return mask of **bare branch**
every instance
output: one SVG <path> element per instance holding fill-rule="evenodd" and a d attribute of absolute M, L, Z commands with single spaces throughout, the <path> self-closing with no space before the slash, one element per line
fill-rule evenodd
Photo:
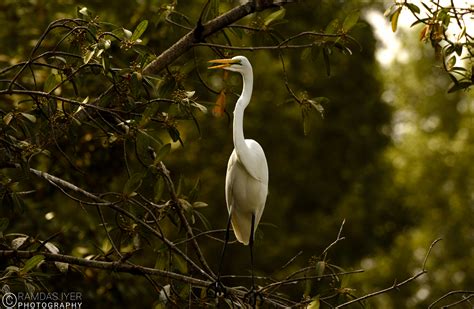
<path fill-rule="evenodd" d="M 427 260 L 431 252 L 434 245 L 442 239 L 437 239 L 432 242 L 426 254 L 422 265 L 422 269 L 418 272 L 412 276 L 399 283 L 394 282 L 394 284 L 387 288 L 376 291 L 372 293 L 367 294 L 363 296 L 349 301 L 339 305 L 335 307 L 336 309 L 345 307 L 349 305 L 357 303 L 370 298 L 396 290 L 405 285 L 413 281 L 419 277 L 427 273 L 427 271 L 425 268 Z"/>
<path fill-rule="evenodd" d="M 195 28 L 182 37 L 180 40 L 163 52 L 160 55 L 144 68 L 143 73 L 146 74 L 156 74 L 169 65 L 180 56 L 182 55 L 196 44 L 202 41 L 209 36 L 239 20 L 246 16 L 259 10 L 264 10 L 294 1 L 286 0 L 288 1 L 279 1 L 277 5 L 271 1 L 259 1 L 259 6 L 257 9 L 256 1 L 249 1 L 245 4 L 234 8 L 227 12 L 209 21 L 202 25 L 198 24 Z"/>
<path fill-rule="evenodd" d="M 454 295 L 462 294 L 465 295 L 470 295 L 467 297 L 462 299 L 461 302 L 467 301 L 470 298 L 474 297 L 474 290 L 454 290 L 456 291 L 451 291 L 439 298 L 429 305 L 428 309 L 430 309 L 440 302 Z M 460 302 L 455 302 L 458 303 Z"/>
<path fill-rule="evenodd" d="M 152 268 L 132 264 L 128 262 L 116 261 L 112 262 L 86 259 L 68 255 L 60 254 L 55 254 L 48 252 L 41 252 L 40 254 L 44 256 L 47 261 L 62 262 L 80 266 L 126 273 L 141 275 L 147 274 L 150 275 L 154 275 L 187 283 L 197 286 L 207 287 L 210 283 L 210 282 L 187 276 L 168 271 Z M 37 251 L 7 250 L 0 250 L 0 257 L 6 258 L 10 258 L 14 257 L 23 259 L 27 259 L 39 254 Z"/>
<path fill-rule="evenodd" d="M 30 172 L 41 178 L 45 179 L 56 186 L 60 186 L 81 194 L 99 203 L 97 206 L 106 206 L 138 223 L 160 239 L 172 250 L 183 258 L 201 274 L 210 279 L 212 278 L 212 275 L 205 271 L 194 262 L 188 255 L 183 252 L 172 242 L 166 238 L 160 230 L 157 230 L 144 221 L 115 203 L 110 202 L 99 197 L 66 181 L 50 174 L 30 168 Z M 21 166 L 17 165 L 15 166 L 18 168 Z"/>
<path fill-rule="evenodd" d="M 212 47 L 230 50 L 243 50 L 247 51 L 268 50 L 293 49 L 297 49 L 310 48 L 317 45 L 316 43 L 312 43 L 295 45 L 282 45 L 256 46 L 235 46 L 218 44 L 210 43 L 197 43 L 193 45 L 196 46 L 201 46 Z"/>
<path fill-rule="evenodd" d="M 200 262 L 209 273 L 213 276 L 215 276 L 211 269 L 207 263 L 194 235 L 192 228 L 187 220 L 182 206 L 178 198 L 169 172 L 163 162 L 160 162 L 160 168 L 166 180 L 171 197 L 178 211 L 179 216 L 186 229 L 188 236 L 192 239 L 191 242 Z"/>

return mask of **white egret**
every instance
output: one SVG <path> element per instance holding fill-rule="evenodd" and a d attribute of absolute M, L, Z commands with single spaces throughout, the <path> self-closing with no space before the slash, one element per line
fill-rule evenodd
<path fill-rule="evenodd" d="M 241 94 L 235 105 L 233 124 L 233 137 L 234 149 L 228 161 L 225 188 L 226 200 L 229 216 L 226 233 L 226 237 L 220 263 L 216 288 L 223 287 L 219 280 L 222 260 L 229 237 L 230 222 L 235 235 L 238 241 L 250 247 L 252 279 L 251 302 L 255 306 L 256 296 L 253 269 L 253 247 L 254 235 L 264 210 L 268 189 L 268 168 L 266 158 L 262 147 L 254 140 L 244 138 L 243 127 L 243 121 L 244 111 L 250 101 L 253 88 L 253 74 L 252 67 L 248 59 L 243 56 L 237 56 L 230 59 L 219 59 L 209 61 L 218 65 L 210 66 L 210 70 L 220 68 L 226 70 L 240 73 L 242 75 L 243 89 Z"/>

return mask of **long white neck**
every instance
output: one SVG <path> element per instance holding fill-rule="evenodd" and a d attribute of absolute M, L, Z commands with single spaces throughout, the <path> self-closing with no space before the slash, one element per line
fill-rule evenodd
<path fill-rule="evenodd" d="M 244 111 L 248 104 L 249 104 L 252 93 L 253 85 L 253 73 L 251 68 L 242 73 L 243 85 L 243 89 L 241 94 L 237 102 L 234 110 L 233 129 L 233 138 L 234 146 L 236 150 L 238 155 L 241 159 L 249 157 L 249 152 L 244 140 L 245 140 L 243 130 L 243 123 Z M 245 162 L 243 162 L 245 166 Z"/>

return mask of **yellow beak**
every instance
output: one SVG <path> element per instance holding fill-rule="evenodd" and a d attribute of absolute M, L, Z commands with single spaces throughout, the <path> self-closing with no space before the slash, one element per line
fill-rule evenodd
<path fill-rule="evenodd" d="M 209 63 L 217 64 L 219 65 L 216 65 L 208 67 L 208 69 L 216 69 L 228 67 L 238 62 L 238 61 L 230 59 L 216 59 L 214 60 L 210 60 Z"/>

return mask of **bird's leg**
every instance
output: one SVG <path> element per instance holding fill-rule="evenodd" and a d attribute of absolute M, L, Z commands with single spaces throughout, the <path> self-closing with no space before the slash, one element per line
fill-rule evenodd
<path fill-rule="evenodd" d="M 245 294 L 244 299 L 244 300 L 252 306 L 252 308 L 256 308 L 257 301 L 263 302 L 263 298 L 261 294 L 256 290 L 255 286 L 255 282 L 253 264 L 253 252 L 254 234 L 255 216 L 256 215 L 252 214 L 251 225 L 251 230 L 249 242 L 250 251 L 251 265 L 251 271 L 252 285 L 251 290 L 247 293 Z"/>
<path fill-rule="evenodd" d="M 228 241 L 229 241 L 230 234 L 231 214 L 229 214 L 229 216 L 226 229 L 225 240 L 223 248 L 221 254 L 217 276 L 217 280 L 210 285 L 207 289 L 207 294 L 209 298 L 221 297 L 225 295 L 226 294 L 226 290 L 220 279 L 221 271 L 225 253 Z"/>

